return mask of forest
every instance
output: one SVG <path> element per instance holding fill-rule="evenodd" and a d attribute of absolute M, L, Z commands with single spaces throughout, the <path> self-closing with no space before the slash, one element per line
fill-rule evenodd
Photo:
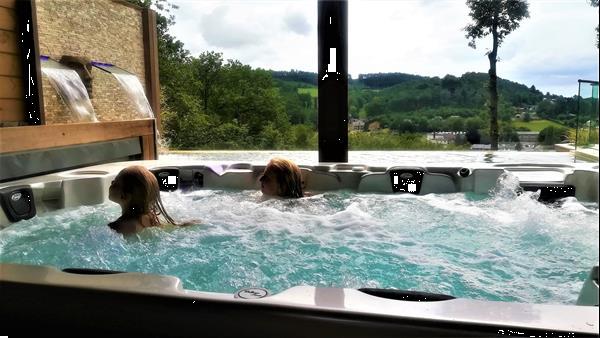
<path fill-rule="evenodd" d="M 161 101 L 162 134 L 171 149 L 317 149 L 317 74 L 300 70 L 266 70 L 252 67 L 213 51 L 207 51 L 193 57 L 180 41 L 168 33 L 168 27 L 174 23 L 174 17 L 168 14 L 168 1 L 158 1 L 159 9 L 166 14 L 157 16 Z M 471 72 L 459 76 L 429 77 L 412 74 L 406 72 L 363 74 L 348 78 L 349 118 L 365 120 L 365 130 L 350 133 L 349 149 L 416 149 L 465 148 L 471 143 L 488 143 L 489 114 L 486 105 L 488 74 Z M 506 79 L 498 78 L 499 97 L 498 116 L 500 127 L 500 141 L 517 141 L 516 131 L 528 129 L 512 122 L 516 114 L 520 112 L 523 120 L 544 119 L 566 127 L 574 127 L 577 108 L 577 97 L 564 97 L 541 92 L 533 86 L 529 87 Z M 424 133 L 440 131 L 466 132 L 465 143 L 441 147 L 426 140 Z M 541 134 L 564 135 L 568 129 L 555 127 L 556 131 Z M 149 6 L 149 0 L 129 0 L 141 6 Z M 378 130 L 368 130 L 372 122 L 379 122 Z M 561 141 L 558 136 L 551 141 Z M 380 140 L 373 143 L 370 138 Z M 353 135 L 361 132 L 365 135 Z"/>

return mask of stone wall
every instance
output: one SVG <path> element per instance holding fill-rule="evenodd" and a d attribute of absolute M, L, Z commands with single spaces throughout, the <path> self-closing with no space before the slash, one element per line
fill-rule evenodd
<path fill-rule="evenodd" d="M 143 29 L 141 11 L 118 2 L 110 0 L 35 0 L 37 11 L 38 30 L 40 54 L 49 56 L 57 62 L 64 55 L 86 57 L 92 60 L 114 64 L 136 75 L 145 88 L 145 79 Z M 115 78 L 110 74 L 94 67 L 92 67 L 92 104 L 99 121 L 117 121 L 139 119 L 139 114 Z M 69 123 L 73 121 L 70 116 L 70 112 L 46 77 L 42 76 L 46 124 Z"/>

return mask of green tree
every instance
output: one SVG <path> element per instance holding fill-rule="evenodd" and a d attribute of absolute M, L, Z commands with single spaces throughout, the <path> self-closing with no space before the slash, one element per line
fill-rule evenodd
<path fill-rule="evenodd" d="M 489 83 L 488 88 L 489 92 L 490 128 L 491 146 L 493 150 L 498 150 L 498 95 L 496 65 L 497 62 L 498 48 L 508 34 L 519 27 L 519 22 L 523 19 L 529 17 L 528 6 L 527 0 L 467 0 L 466 3 L 470 10 L 469 14 L 473 21 L 465 28 L 467 39 L 470 39 L 469 46 L 476 48 L 475 40 L 486 36 L 492 34 L 492 50 L 487 53 L 490 66 L 489 73 Z"/>
<path fill-rule="evenodd" d="M 365 105 L 365 110 L 367 114 L 368 117 L 371 118 L 384 114 L 385 110 L 385 105 L 383 101 L 380 97 L 375 97 L 370 102 Z"/>
<path fill-rule="evenodd" d="M 525 112 L 523 116 L 523 121 L 526 122 L 530 122 L 531 120 L 531 115 L 527 112 Z"/>
<path fill-rule="evenodd" d="M 500 141 L 507 142 L 519 142 L 519 138 L 517 133 L 510 123 L 503 123 L 499 137 Z"/>
<path fill-rule="evenodd" d="M 463 131 L 465 128 L 465 122 L 463 118 L 456 116 L 450 116 L 446 121 L 447 126 L 449 131 Z"/>
<path fill-rule="evenodd" d="M 546 145 L 552 145 L 561 142 L 566 136 L 568 130 L 565 128 L 550 126 L 540 131 L 538 137 L 538 141 Z"/>
<path fill-rule="evenodd" d="M 468 131 L 475 131 L 482 128 L 486 124 L 483 120 L 478 117 L 470 117 L 465 120 L 465 129 Z"/>
<path fill-rule="evenodd" d="M 295 148 L 304 150 L 315 149 L 315 145 L 311 144 L 311 141 L 315 133 L 315 131 L 310 126 L 299 124 L 300 125 L 295 125 L 291 128 L 293 139 L 293 145 Z"/>
<path fill-rule="evenodd" d="M 260 144 L 262 149 L 280 149 L 284 143 L 282 135 L 276 128 L 272 123 L 268 123 L 263 129 L 260 134 L 259 138 L 261 142 Z"/>
<path fill-rule="evenodd" d="M 214 90 L 215 82 L 217 82 L 220 74 L 223 62 L 222 55 L 223 54 L 211 51 L 201 53 L 198 57 L 193 59 L 191 64 L 194 76 L 200 81 L 200 96 L 203 102 L 203 108 L 205 112 L 209 112 L 208 105 L 210 97 Z"/>
<path fill-rule="evenodd" d="M 436 132 L 440 132 L 444 125 L 444 123 L 443 119 L 439 116 L 435 116 L 430 122 L 429 125 L 433 132 L 433 135 L 435 139 Z"/>

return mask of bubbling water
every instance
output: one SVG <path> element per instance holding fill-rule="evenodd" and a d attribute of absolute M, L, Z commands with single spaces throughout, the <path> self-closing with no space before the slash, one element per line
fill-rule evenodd
<path fill-rule="evenodd" d="M 186 289 L 231 293 L 243 287 L 262 286 L 276 293 L 296 285 L 397 288 L 449 294 L 459 297 L 489 300 L 573 304 L 590 268 L 598 261 L 598 206 L 566 197 L 559 206 L 539 203 L 533 192 L 515 193 L 514 178 L 503 176 L 491 194 L 482 195 L 470 193 L 414 195 L 357 194 L 346 191 L 329 192 L 297 200 L 261 199 L 260 192 L 200 190 L 189 193 L 163 193 L 162 197 L 170 214 L 180 221 L 198 219 L 200 224 L 186 227 L 149 228 L 134 236 L 125 238 L 109 229 L 106 224 L 118 217 L 119 210 L 116 204 L 89 206 L 53 213 L 14 224 L 0 232 L 0 261 L 65 267 L 80 267 L 165 274 L 180 277 Z"/>

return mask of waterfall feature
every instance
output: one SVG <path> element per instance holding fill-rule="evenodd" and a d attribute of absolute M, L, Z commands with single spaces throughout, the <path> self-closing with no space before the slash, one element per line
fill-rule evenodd
<path fill-rule="evenodd" d="M 143 87 L 137 76 L 127 71 L 112 64 L 94 61 L 91 61 L 92 65 L 113 75 L 117 80 L 135 106 L 140 115 L 141 118 L 156 118 L 147 98 Z M 155 131 L 156 143 L 163 148 L 167 148 L 168 146 L 167 142 L 162 137 L 155 123 L 154 127 Z"/>
<path fill-rule="evenodd" d="M 75 122 L 98 122 L 96 116 L 86 89 L 80 77 L 77 72 L 47 57 L 42 57 L 41 68 L 43 74 L 48 78 L 50 83 L 71 111 L 71 116 Z"/>
<path fill-rule="evenodd" d="M 155 118 L 154 114 L 145 94 L 144 88 L 143 87 L 137 76 L 111 64 L 96 62 L 92 62 L 93 65 L 112 74 L 117 80 L 125 91 L 142 118 Z"/>

